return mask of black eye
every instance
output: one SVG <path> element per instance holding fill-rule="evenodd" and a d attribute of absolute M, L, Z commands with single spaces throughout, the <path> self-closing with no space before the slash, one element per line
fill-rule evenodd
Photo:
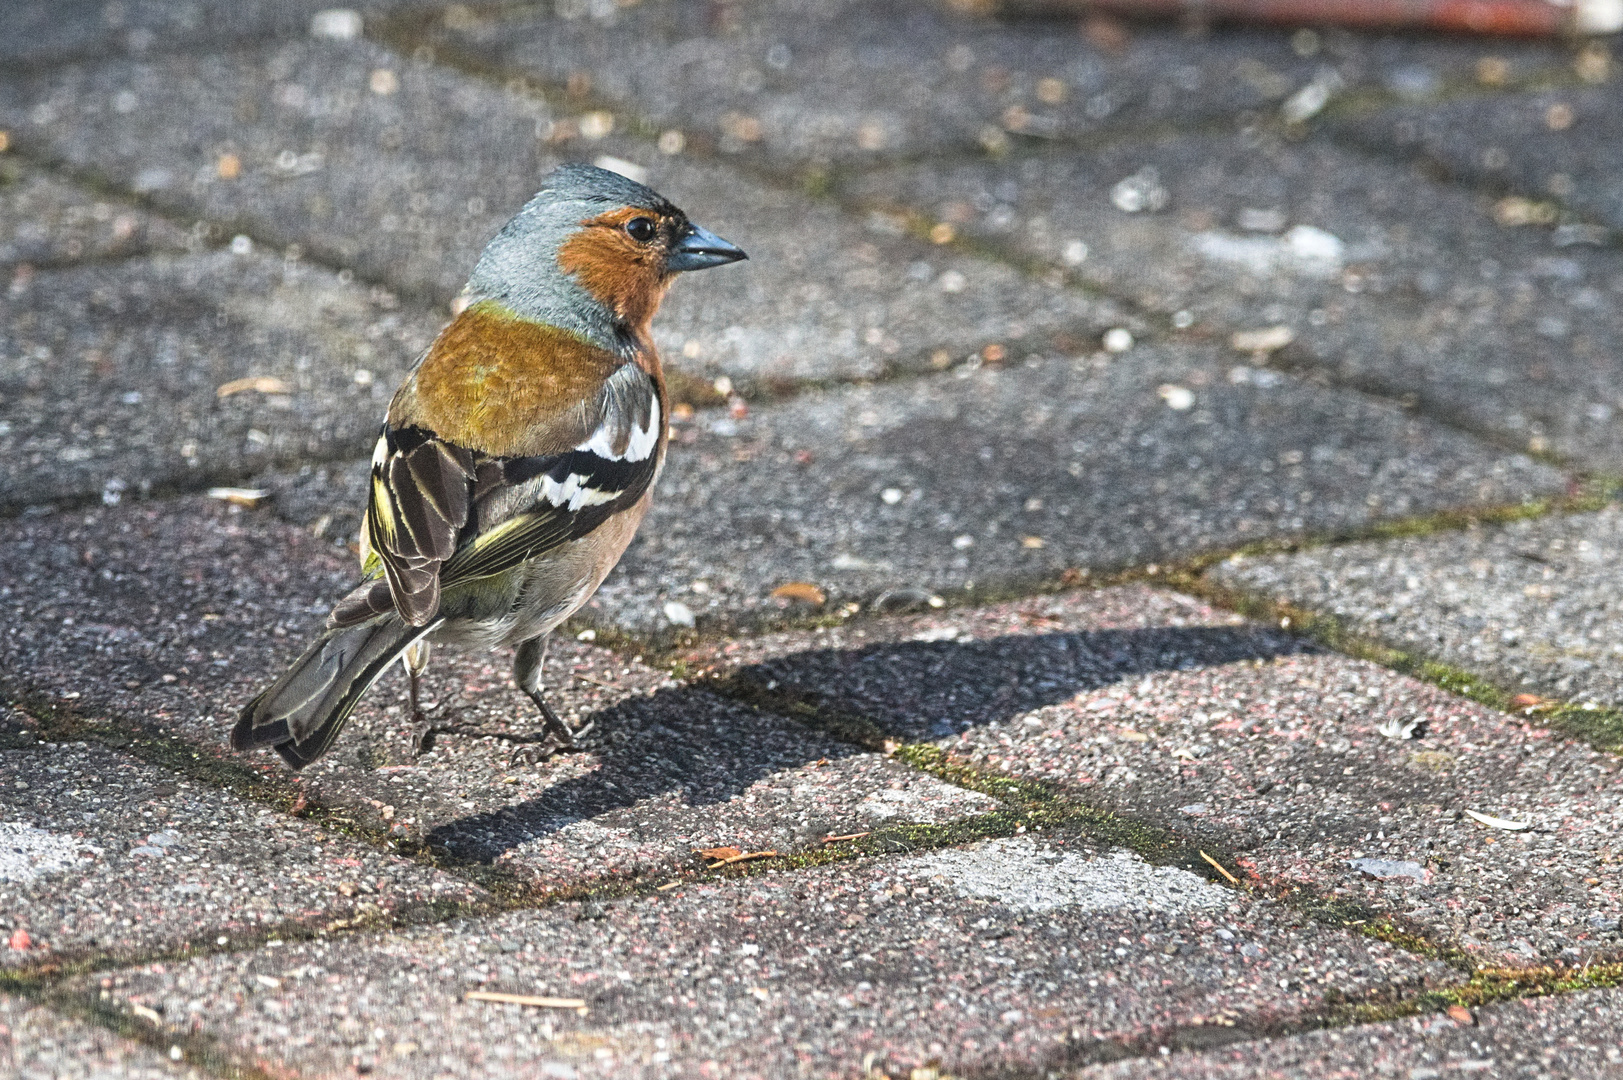
<path fill-rule="evenodd" d="M 624 227 L 628 235 L 634 240 L 640 243 L 646 243 L 655 237 L 657 230 L 655 223 L 649 218 L 639 216 L 628 221 Z"/>

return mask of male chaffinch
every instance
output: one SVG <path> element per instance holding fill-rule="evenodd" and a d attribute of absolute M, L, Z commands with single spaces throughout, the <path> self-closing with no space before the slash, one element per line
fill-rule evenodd
<path fill-rule="evenodd" d="M 467 304 L 422 356 L 395 395 L 374 452 L 361 547 L 365 580 L 333 608 L 323 633 L 283 675 L 244 708 L 230 737 L 235 750 L 271 744 L 295 770 L 324 754 L 362 695 L 395 659 L 404 659 L 414 719 L 421 721 L 417 685 L 433 642 L 480 648 L 515 644 L 514 679 L 540 710 L 549 742 L 567 748 L 578 735 L 553 712 L 540 691 L 545 636 L 584 604 L 623 554 L 645 514 L 666 452 L 669 414 L 664 373 L 650 334 L 650 323 L 675 274 L 746 259 L 744 251 L 689 221 L 682 211 L 648 188 L 613 172 L 573 163 L 561 167 L 484 249 L 462 295 Z"/>

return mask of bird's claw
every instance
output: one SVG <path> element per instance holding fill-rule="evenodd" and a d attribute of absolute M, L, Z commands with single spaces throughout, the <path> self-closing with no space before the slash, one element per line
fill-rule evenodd
<path fill-rule="evenodd" d="M 595 718 L 578 729 L 572 729 L 554 714 L 548 717 L 544 723 L 542 737 L 516 748 L 510 759 L 510 764 L 535 765 L 558 754 L 583 750 L 580 741 L 595 728 Z"/>

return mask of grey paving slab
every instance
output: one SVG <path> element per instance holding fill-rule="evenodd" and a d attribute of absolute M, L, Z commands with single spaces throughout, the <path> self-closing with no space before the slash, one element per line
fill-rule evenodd
<path fill-rule="evenodd" d="M 735 419 L 702 415 L 670 458 L 650 520 L 589 614 L 650 634 L 669 628 L 659 616 L 667 599 L 685 604 L 703 628 L 777 615 L 770 591 L 789 582 L 810 582 L 825 591 L 829 604 L 920 601 L 933 592 L 1025 588 L 1074 568 L 1102 570 L 1174 559 L 1270 536 L 1341 530 L 1448 506 L 1514 501 L 1562 483 L 1557 473 L 1354 394 L 1306 386 L 1283 376 L 1240 385 L 1228 381 L 1228 357 L 1210 348 L 1142 346 L 1114 360 L 1053 358 L 959 371 L 932 378 L 812 394 Z"/>
<path fill-rule="evenodd" d="M 1623 776 L 1619 759 L 1373 665 L 1317 651 L 1189 600 L 1131 588 L 1023 601 L 982 613 L 935 613 L 815 633 L 786 634 L 745 641 L 691 660 L 822 708 L 869 718 L 883 730 L 914 739 L 925 733 L 950 753 L 984 769 L 1056 782 L 1089 799 L 1198 836 L 1210 835 L 1238 854 L 1234 871 L 1282 893 L 1303 885 L 1326 897 L 1358 903 L 1492 964 L 1571 963 L 1623 955 L 1617 924 L 1623 909 L 1615 868 Z M 1467 810 L 1522 826 L 1512 830 L 1476 821 Z"/>
<path fill-rule="evenodd" d="M 0 267 L 6 268 L 8 289 L 17 278 L 19 263 L 34 268 L 62 263 L 116 259 L 158 251 L 185 252 L 190 235 L 176 224 L 123 201 L 102 196 L 25 165 L 14 156 L 0 155 Z"/>
<path fill-rule="evenodd" d="M 1421 48 L 1397 40 L 1335 36 L 1323 43 L 1278 32 L 1233 31 L 1193 36 L 1175 28 L 1126 27 L 1089 37 L 1075 21 L 966 19 L 942 3 L 871 4 L 841 0 L 792 0 L 717 9 L 669 1 L 628 5 L 531 5 L 481 14 L 460 10 L 443 19 L 417 21 L 402 37 L 437 44 L 443 54 L 533 76 L 575 92 L 628 103 L 651 128 L 678 131 L 694 144 L 784 167 L 861 164 L 925 154 L 1001 152 L 1025 141 L 1094 139 L 1161 125 L 1200 126 L 1274 112 L 1286 98 L 1330 71 L 1342 88 L 1398 87 L 1408 93 L 1431 94 L 1468 76 L 1482 46 L 1434 41 Z M 1563 50 L 1547 46 L 1511 46 L 1506 76 L 1563 64 Z"/>
<path fill-rule="evenodd" d="M 1615 246 L 1569 242 L 1578 234 L 1552 223 L 1510 226 L 1496 198 L 1428 177 L 1415 163 L 1399 163 L 1318 141 L 1288 141 L 1255 131 L 1118 144 L 1087 154 L 1057 152 L 1020 159 L 953 164 L 926 160 L 850 178 L 842 188 L 847 198 L 879 210 L 907 213 L 1155 313 L 1190 335 L 1229 342 L 1234 333 L 1283 333 L 1261 353 L 1279 367 L 1325 373 L 1338 382 L 1413 401 L 1427 414 L 1537 450 L 1554 450 L 1594 468 L 1614 470 L 1623 462 L 1615 357 L 1623 353 L 1623 327 L 1616 300 L 1623 288 L 1623 257 Z M 1243 340 L 1230 354 L 1241 378 L 1257 351 Z M 1477 126 L 1462 119 L 1446 129 L 1476 144 Z M 1153 190 L 1164 203 L 1158 210 L 1131 200 Z"/>
<path fill-rule="evenodd" d="M 1144 1077 L 1193 1078 L 1266 1077 L 1275 1080 L 1324 1077 L 1396 1076 L 1427 1080 L 1466 1075 L 1533 1080 L 1570 1076 L 1623 1077 L 1623 994 L 1608 990 L 1512 1002 L 1477 1011 L 1471 1025 L 1438 1015 L 1241 1044 L 1227 1049 L 1086 1068 L 1073 1075 L 1090 1080 L 1126 1080 Z"/>
<path fill-rule="evenodd" d="M 396 383 L 439 328 L 439 319 L 400 304 L 385 291 L 346 284 L 330 271 L 251 250 L 243 255 L 225 249 L 191 256 L 172 255 L 15 275 L 0 302 L 0 503 L 9 507 L 79 500 L 101 493 L 107 500 L 235 478 L 272 462 L 365 453 Z"/>
<path fill-rule="evenodd" d="M 388 675 L 358 711 L 332 754 L 301 774 L 308 800 L 399 840 L 424 844 L 457 862 L 498 863 L 538 889 L 567 888 L 612 875 L 637 875 L 697 865 L 692 849 L 734 845 L 751 850 L 820 848 L 823 838 L 901 822 L 947 822 L 995 808 L 995 802 L 796 726 L 682 685 L 642 663 L 566 637 L 553 647 L 547 670 L 550 702 L 567 721 L 598 724 L 587 750 L 531 766 L 513 759 L 518 745 L 495 736 L 532 734 L 539 726 L 534 707 L 511 686 L 509 654 L 441 654 L 430 669 L 425 686 L 436 724 L 455 730 L 437 736 L 432 753 L 413 761 L 403 682 Z M 182 735 L 208 754 L 224 754 L 224 738 L 239 708 L 296 653 L 357 575 L 348 549 L 263 515 L 242 514 L 195 499 L 23 521 L 0 598 L 16 619 L 0 646 L 13 687 L 98 722 Z M 280 775 L 279 759 L 261 752 L 242 760 Z"/>
<path fill-rule="evenodd" d="M 330 0 L 276 0 L 259 3 L 241 3 L 230 0 L 14 0 L 7 7 L 8 33 L 0 45 L 0 65 L 36 67 L 78 57 L 122 53 L 144 54 L 171 49 L 216 47 L 239 39 L 308 33 L 314 15 L 339 7 Z M 373 18 L 426 4 L 409 0 L 360 0 L 342 6 L 345 11 Z M 354 23 L 338 22 L 337 27 L 350 27 Z"/>
<path fill-rule="evenodd" d="M 1030 587 L 1074 569 L 1107 570 L 1174 559 L 1272 537 L 1345 530 L 1449 507 L 1503 503 L 1563 489 L 1560 473 L 1347 391 L 1312 387 L 1271 371 L 1235 384 L 1225 351 L 1207 346 L 1140 346 L 1119 357 L 1048 358 L 960 368 L 936 377 L 806 394 L 789 402 L 753 408 L 742 418 L 706 411 L 680 426 L 648 522 L 583 618 L 660 639 L 677 632 L 691 614 L 701 630 L 775 621 L 790 603 L 771 594 L 784 584 L 808 583 L 823 593 L 827 613 L 847 604 L 917 605 L 933 594 Z M 288 492 L 277 504 L 299 524 L 357 514 L 364 500 L 364 462 L 344 470 L 276 475 L 254 481 Z"/>
<path fill-rule="evenodd" d="M 0 996 L 0 1066 L 20 1080 L 169 1080 L 176 1077 L 191 1080 L 207 1075 L 188 1063 L 172 1061 L 167 1054 L 17 997 Z"/>
<path fill-rule="evenodd" d="M 448 302 L 461 287 L 485 241 L 531 196 L 545 173 L 562 161 L 614 155 L 647 170 L 647 180 L 700 221 L 745 247 L 752 259 L 726 273 L 679 283 L 656 325 L 655 338 L 674 364 L 712 376 L 726 374 L 740 386 L 783 379 L 869 377 L 896 369 L 925 369 L 938 349 L 965 356 L 988 343 L 1088 338 L 1131 320 L 1106 301 L 1031 280 L 1005 265 L 950 252 L 902 235 L 885 219 L 866 224 L 791 191 L 765 186 L 718 164 L 664 155 L 651 143 L 607 133 L 614 112 L 560 103 L 399 56 L 371 43 L 300 40 L 230 53 L 60 67 L 0 85 L 0 124 L 15 124 L 15 140 L 33 154 L 90 170 L 175 212 L 216 221 L 225 237 L 241 229 L 280 249 L 289 245 L 417 295 Z"/>
<path fill-rule="evenodd" d="M 1623 86 L 1612 64 L 1610 81 L 1601 86 L 1576 86 L 1519 94 L 1474 95 L 1424 108 L 1409 105 L 1334 118 L 1325 127 L 1334 136 L 1387 153 L 1417 155 L 1430 160 L 1460 180 L 1569 208 L 1578 218 L 1611 230 L 1623 229 L 1623 185 L 1618 178 Z M 1573 236 L 1589 236 L 1591 231 L 1577 229 Z"/>
<path fill-rule="evenodd" d="M 94 959 L 129 962 L 146 956 L 294 929 L 310 931 L 370 918 L 431 914 L 442 916 L 490 901 L 482 888 L 353 840 L 99 746 L 59 742 L 20 746 L 16 739 L 0 756 L 0 925 L 10 946 L 0 953 L 0 967 L 17 968 Z"/>
<path fill-rule="evenodd" d="M 1354 630 L 1412 653 L 1439 659 L 1516 691 L 1617 705 L 1623 703 L 1623 653 L 1619 649 L 1618 573 L 1623 554 L 1623 518 L 1615 506 L 1595 513 L 1553 517 L 1376 544 L 1357 544 L 1304 551 L 1286 556 L 1229 560 L 1211 569 L 1211 577 L 1222 584 L 1275 597 L 1338 617 Z"/>
<path fill-rule="evenodd" d="M 312 943 L 112 975 L 112 1000 L 160 1010 L 168 1023 L 194 1024 L 218 1045 L 270 1069 L 334 1075 L 355 1065 L 402 1077 L 476 1073 L 487 1076 L 585 1075 L 759 1077 L 901 1075 L 930 1066 L 954 1075 L 1047 1068 L 1288 1025 L 1319 1014 L 1338 993 L 1352 999 L 1450 982 L 1458 973 L 1372 941 L 1304 922 L 1277 904 L 1241 898 L 1187 871 L 1147 865 L 1129 853 L 1100 850 L 1073 838 L 1046 834 L 902 859 L 862 861 L 795 873 L 775 873 L 586 909 L 575 905 L 370 938 Z M 464 1000 L 474 990 L 580 998 L 586 1015 Z"/>

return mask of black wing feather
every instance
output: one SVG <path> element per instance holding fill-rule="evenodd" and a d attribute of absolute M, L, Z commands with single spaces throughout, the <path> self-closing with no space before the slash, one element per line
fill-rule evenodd
<path fill-rule="evenodd" d="M 329 617 L 331 626 L 351 626 L 394 608 L 412 626 L 426 626 L 438 612 L 442 590 L 456 583 L 499 574 L 559 546 L 588 535 L 610 517 L 636 503 L 654 482 L 660 462 L 654 425 L 663 423 L 662 403 L 653 379 L 629 362 L 608 378 L 592 408 L 599 425 L 589 440 L 563 453 L 520 457 L 489 456 L 447 443 L 421 427 L 384 428 L 374 466 L 366 523 L 368 541 L 380 564 L 382 579 L 365 582 L 340 602 Z"/>

